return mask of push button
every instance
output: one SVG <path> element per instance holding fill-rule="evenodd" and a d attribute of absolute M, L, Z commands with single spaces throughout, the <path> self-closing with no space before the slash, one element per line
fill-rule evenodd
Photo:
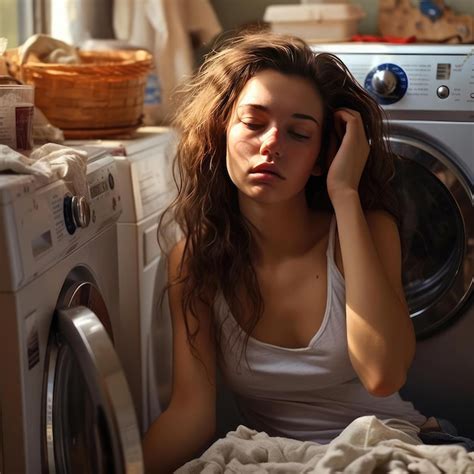
<path fill-rule="evenodd" d="M 444 99 L 448 97 L 450 93 L 450 91 L 448 87 L 444 85 L 440 86 L 439 86 L 437 90 L 437 94 L 439 98 Z"/>

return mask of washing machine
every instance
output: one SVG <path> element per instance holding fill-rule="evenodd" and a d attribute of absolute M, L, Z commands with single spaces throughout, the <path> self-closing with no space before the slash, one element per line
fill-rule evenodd
<path fill-rule="evenodd" d="M 143 473 L 140 437 L 134 406 L 118 354 L 127 346 L 119 327 L 118 271 L 116 222 L 122 210 L 115 159 L 103 151 L 90 148 L 87 169 L 88 196 L 74 195 L 63 180 L 40 181 L 29 175 L 0 174 L 0 398 L 0 472 L 36 474 L 40 472 L 95 473 Z"/>
<path fill-rule="evenodd" d="M 390 129 L 388 139 L 393 150 L 399 157 L 395 179 L 402 209 L 403 282 L 411 316 L 418 339 L 415 358 L 402 394 L 406 398 L 411 400 L 422 413 L 448 419 L 454 423 L 461 434 L 474 438 L 474 359 L 472 352 L 474 333 L 473 281 L 474 257 L 473 175 L 474 171 L 474 51 L 473 45 L 404 45 L 347 43 L 339 44 L 315 45 L 313 49 L 333 52 L 343 61 L 360 84 L 373 95 L 385 111 Z"/>
<path fill-rule="evenodd" d="M 158 223 L 161 213 L 172 201 L 176 188 L 172 174 L 172 162 L 177 142 L 177 133 L 169 127 L 141 127 L 129 137 L 110 140 L 70 142 L 71 146 L 77 144 L 106 147 L 115 158 L 117 170 L 117 181 L 121 191 L 123 211 L 117 223 L 120 317 L 122 329 L 127 336 L 127 348 L 122 359 L 134 402 L 141 429 L 143 433 L 163 409 L 163 399 L 167 399 L 170 391 L 171 371 L 171 331 L 168 302 L 162 291 L 167 282 L 167 272 L 157 240 Z M 163 324 L 159 328 L 159 343 L 152 339 L 152 324 L 156 318 L 163 318 Z"/>

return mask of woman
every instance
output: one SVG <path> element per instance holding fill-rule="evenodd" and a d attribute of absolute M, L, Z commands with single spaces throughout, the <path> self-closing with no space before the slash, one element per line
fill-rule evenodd
<path fill-rule="evenodd" d="M 246 425 L 270 434 L 327 443 L 356 418 L 369 414 L 384 419 L 400 419 L 401 429 L 416 431 L 427 419 L 398 396 L 414 354 L 415 338 L 402 287 L 400 242 L 397 224 L 397 205 L 390 185 L 394 161 L 385 141 L 381 111 L 374 100 L 360 87 L 340 61 L 334 55 L 313 52 L 302 40 L 263 33 L 240 36 L 208 57 L 196 77 L 189 83 L 176 122 L 181 134 L 176 161 L 179 178 L 178 196 L 168 213 L 178 224 L 184 238 L 169 253 L 169 298 L 173 321 L 173 392 L 169 407 L 154 423 L 143 441 L 147 468 L 168 473 L 197 454 L 212 440 L 215 432 L 216 364 L 220 367 L 230 388 L 234 391 Z"/>

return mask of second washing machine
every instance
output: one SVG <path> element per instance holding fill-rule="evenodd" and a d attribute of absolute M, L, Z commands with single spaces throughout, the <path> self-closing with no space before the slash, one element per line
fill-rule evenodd
<path fill-rule="evenodd" d="M 474 169 L 474 58 L 472 45 L 405 45 L 348 43 L 342 44 L 314 45 L 314 50 L 335 53 L 359 82 L 379 103 L 387 115 L 388 137 L 392 150 L 398 155 L 394 185 L 399 195 L 402 212 L 401 238 L 404 250 L 403 281 L 410 313 L 418 339 L 416 354 L 402 395 L 411 400 L 422 413 L 448 419 L 454 423 L 461 434 L 474 439 L 474 359 L 472 355 L 472 341 L 474 333 L 473 276 L 474 268 L 474 213 L 473 209 Z"/>

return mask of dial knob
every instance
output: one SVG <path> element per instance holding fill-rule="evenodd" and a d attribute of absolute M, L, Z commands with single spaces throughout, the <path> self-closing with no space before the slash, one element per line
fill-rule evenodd
<path fill-rule="evenodd" d="M 367 75 L 364 82 L 364 87 L 374 98 L 380 105 L 389 105 L 401 100 L 404 96 L 408 89 L 408 78 L 404 70 L 398 65 L 390 63 L 385 63 L 377 66 L 370 71 Z"/>
<path fill-rule="evenodd" d="M 72 197 L 69 195 L 65 195 L 63 203 L 63 207 L 64 223 L 68 233 L 72 235 L 76 230 L 77 227 L 74 221 L 73 213 L 72 208 Z"/>
<path fill-rule="evenodd" d="M 388 96 L 396 90 L 397 84 L 397 78 L 394 73 L 389 70 L 379 70 L 374 73 L 372 78 L 371 83 L 373 89 L 375 93 L 379 95 L 384 97 Z"/>
<path fill-rule="evenodd" d="M 79 227 L 83 227 L 83 228 L 88 226 L 90 222 L 91 213 L 89 204 L 86 198 L 82 196 L 73 196 L 71 202 L 72 211 L 75 223 Z"/>

